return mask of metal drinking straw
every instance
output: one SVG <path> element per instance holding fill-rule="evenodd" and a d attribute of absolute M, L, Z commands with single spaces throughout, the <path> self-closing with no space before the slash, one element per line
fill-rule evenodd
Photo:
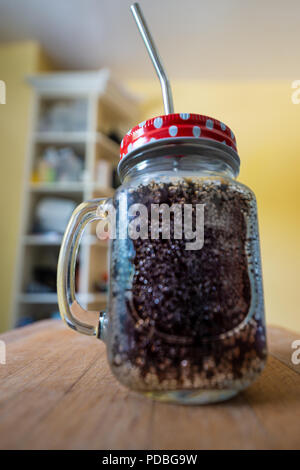
<path fill-rule="evenodd" d="M 135 3 L 131 6 L 131 10 L 136 23 L 143 40 L 153 64 L 160 81 L 162 91 L 165 114 L 170 114 L 174 112 L 173 100 L 172 95 L 170 84 L 168 78 L 157 50 L 150 32 L 147 25 L 141 9 L 139 3 Z"/>

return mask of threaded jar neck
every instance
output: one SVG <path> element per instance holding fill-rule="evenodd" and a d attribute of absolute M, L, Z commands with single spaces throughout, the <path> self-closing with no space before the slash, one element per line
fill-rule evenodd
<path fill-rule="evenodd" d="M 159 141 L 148 144 L 131 153 L 131 155 L 120 161 L 118 169 L 121 181 L 127 181 L 133 178 L 150 176 L 155 173 L 164 174 L 173 174 L 180 173 L 181 176 L 200 176 L 211 175 L 235 178 L 239 175 L 240 161 L 239 157 L 235 151 L 223 144 L 205 139 L 198 139 L 196 143 L 194 139 L 183 139 L 179 142 L 178 138 L 174 144 L 174 139 L 164 139 L 164 141 Z"/>

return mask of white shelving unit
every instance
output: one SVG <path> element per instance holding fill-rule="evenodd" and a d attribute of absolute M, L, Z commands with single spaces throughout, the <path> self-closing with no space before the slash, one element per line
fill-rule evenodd
<path fill-rule="evenodd" d="M 45 291 L 33 292 L 30 286 L 33 282 L 39 282 L 34 271 L 41 266 L 47 269 L 42 263 L 44 258 L 52 259 L 53 265 L 47 268 L 54 270 L 58 255 L 63 233 L 35 231 L 35 210 L 39 201 L 46 197 L 52 197 L 72 200 L 77 204 L 84 200 L 99 197 L 113 196 L 114 190 L 111 184 L 104 186 L 100 185 L 96 177 L 96 163 L 101 160 L 109 161 L 112 167 L 116 167 L 119 159 L 119 144 L 108 136 L 112 131 L 121 138 L 131 126 L 138 122 L 138 100 L 112 79 L 110 73 L 107 69 L 94 72 L 57 73 L 28 77 L 28 83 L 34 90 L 31 117 L 31 122 L 25 170 L 21 227 L 17 256 L 14 307 L 11 326 L 52 316 L 58 309 L 56 291 L 45 285 Z M 97 291 L 96 283 L 105 278 L 107 270 L 107 242 L 98 240 L 91 228 L 84 236 L 81 244 L 77 282 L 78 300 L 86 307 L 93 309 L 102 309 L 106 302 L 106 293 Z M 60 148 L 67 147 L 82 155 L 83 163 L 83 172 L 81 181 L 45 181 L 36 178 L 35 171 L 38 159 L 47 147 Z M 66 129 L 64 124 L 61 129 L 57 124 L 47 127 L 44 122 L 47 111 L 56 104 L 65 103 L 71 104 L 81 102 L 82 114 L 78 128 Z"/>

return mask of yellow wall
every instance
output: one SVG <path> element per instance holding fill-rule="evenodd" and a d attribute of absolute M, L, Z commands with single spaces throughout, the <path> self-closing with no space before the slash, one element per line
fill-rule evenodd
<path fill-rule="evenodd" d="M 247 82 L 233 81 L 214 82 L 198 81 L 174 81 L 172 85 L 176 112 L 192 112 L 209 115 L 221 120 L 231 127 L 236 136 L 241 162 L 241 169 L 239 180 L 253 189 L 257 197 L 258 203 L 267 319 L 268 323 L 282 325 L 300 332 L 300 303 L 299 299 L 300 283 L 300 160 L 300 105 L 292 104 L 291 97 L 291 81 L 251 81 Z M 150 99 L 143 107 L 142 120 L 163 113 L 159 85 L 154 81 L 133 81 L 129 83 L 131 89 Z"/>
<path fill-rule="evenodd" d="M 1 264 L 0 287 L 1 308 L 0 315 L 0 331 L 7 329 L 9 325 L 9 316 L 11 308 L 14 269 L 20 217 L 21 195 L 23 180 L 24 160 L 26 152 L 27 136 L 29 121 L 29 111 L 31 91 L 24 81 L 26 76 L 48 68 L 48 62 L 42 53 L 37 43 L 33 42 L 0 44 L 0 79 L 6 83 L 6 104 L 0 104 L 0 173 L 1 177 L 0 194 L 0 209 L 1 225 L 0 244 Z"/>

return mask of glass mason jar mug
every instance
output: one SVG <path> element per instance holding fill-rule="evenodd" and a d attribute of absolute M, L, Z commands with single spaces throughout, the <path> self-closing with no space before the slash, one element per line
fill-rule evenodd
<path fill-rule="evenodd" d="M 228 399 L 253 382 L 263 369 L 267 355 L 259 239 L 255 196 L 250 189 L 235 180 L 240 164 L 233 133 L 222 122 L 201 115 L 173 114 L 152 119 L 133 128 L 122 141 L 119 172 L 122 183 L 112 199 L 99 199 L 82 203 L 75 211 L 69 223 L 62 244 L 58 267 L 58 297 L 60 312 L 69 326 L 79 332 L 94 335 L 106 342 L 109 363 L 112 371 L 120 382 L 131 389 L 157 399 L 189 404 L 206 403 Z M 109 290 L 107 311 L 100 314 L 98 328 L 87 324 L 76 318 L 76 311 L 84 312 L 75 299 L 74 279 L 76 254 L 83 229 L 90 221 L 98 219 L 102 225 L 110 221 Z"/>

